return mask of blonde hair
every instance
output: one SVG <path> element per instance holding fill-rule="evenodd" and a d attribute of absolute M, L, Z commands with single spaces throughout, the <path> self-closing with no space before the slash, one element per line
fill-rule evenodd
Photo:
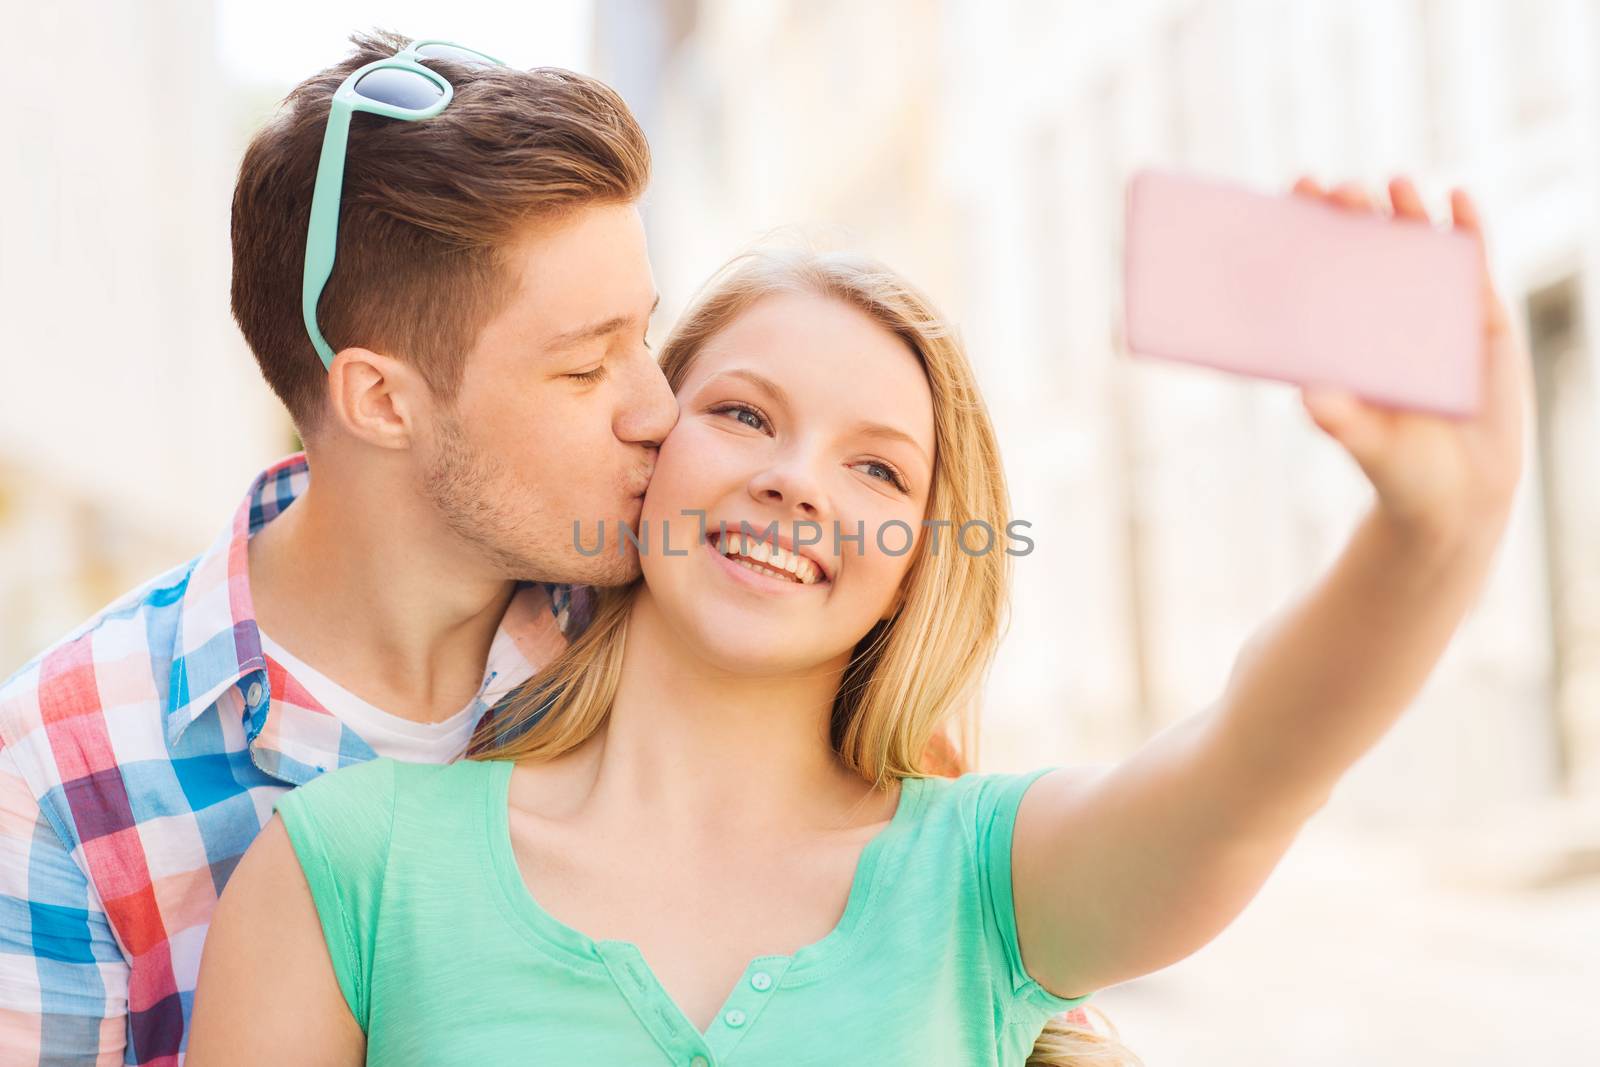
<path fill-rule="evenodd" d="M 679 389 L 704 345 L 756 302 L 777 294 L 808 294 L 839 300 L 861 311 L 905 343 L 923 367 L 933 396 L 935 460 L 927 513 L 950 524 L 939 530 L 940 549 L 929 551 L 930 529 L 920 538 L 894 615 L 878 623 L 858 642 L 839 688 L 832 712 L 831 741 L 841 761 L 877 788 L 906 777 L 960 774 L 976 762 L 976 703 L 1003 629 L 1011 559 L 1003 547 L 1010 506 L 995 433 L 960 340 L 925 296 L 881 264 L 849 254 L 767 248 L 739 255 L 710 279 L 662 347 L 661 367 L 674 392 Z M 524 687 L 522 696 L 477 731 L 470 756 L 477 759 L 550 760 L 583 743 L 603 725 L 617 691 L 634 584 L 626 588 L 596 590 L 593 619 L 580 637 Z M 1027 1062 L 1034 1067 L 1130 1067 L 1138 1062 L 1113 1039 L 1091 1029 L 1082 1011 L 1050 1019 Z M 988 550 L 967 551 L 953 541 L 967 524 L 982 522 L 991 530 Z"/>

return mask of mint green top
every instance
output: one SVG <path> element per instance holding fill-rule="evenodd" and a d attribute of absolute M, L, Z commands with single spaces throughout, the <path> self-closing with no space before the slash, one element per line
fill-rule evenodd
<path fill-rule="evenodd" d="M 702 1067 L 758 1065 L 1023 1065 L 1047 1018 L 1087 998 L 1057 998 L 1024 973 L 1011 901 L 1011 847 L 1013 819 L 1024 790 L 1043 772 L 905 780 L 896 813 L 861 853 L 844 913 L 829 935 L 790 954 L 753 958 L 706 1032 L 698 1032 L 668 996 L 633 943 L 596 941 L 549 915 L 531 896 L 516 864 L 508 830 L 509 761 L 422 765 L 380 759 L 329 774 L 280 798 L 276 805 L 308 881 L 340 988 L 367 1038 L 369 1064 L 573 1064 Z M 648 871 L 640 871 L 639 892 L 649 892 Z"/>

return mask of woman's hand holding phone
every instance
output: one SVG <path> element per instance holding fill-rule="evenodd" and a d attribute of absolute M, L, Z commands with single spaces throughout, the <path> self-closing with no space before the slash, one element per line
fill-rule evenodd
<path fill-rule="evenodd" d="M 1128 185 L 1124 331 L 1129 353 L 1298 385 L 1312 420 L 1349 452 L 1376 489 L 1384 517 L 1402 533 L 1425 533 L 1428 542 L 1466 532 L 1499 532 L 1521 469 L 1523 413 L 1530 375 L 1527 353 L 1515 339 L 1489 273 L 1479 214 L 1464 190 L 1451 192 L 1452 226 L 1435 228 L 1411 180 L 1399 176 L 1388 184 L 1388 211 L 1355 182 L 1326 190 L 1306 176 L 1285 195 L 1264 195 L 1232 182 L 1149 169 L 1134 176 Z"/>
<path fill-rule="evenodd" d="M 1414 186 L 1402 177 L 1389 183 L 1390 218 L 1355 184 L 1326 191 L 1306 177 L 1285 197 L 1265 197 L 1183 179 L 1155 179 L 1136 187 L 1131 199 L 1126 336 L 1133 352 L 1298 384 L 1307 413 L 1361 466 L 1379 498 L 1322 578 L 1264 623 L 1242 647 L 1222 694 L 1202 712 L 1158 734 L 1109 774 L 1054 770 L 1032 787 L 1016 816 L 1013 889 L 1019 932 L 1031 973 L 1048 989 L 1067 995 L 1120 983 L 1181 959 L 1209 942 L 1243 910 L 1352 765 L 1373 747 L 1415 699 L 1484 584 L 1520 476 L 1528 362 L 1490 279 L 1478 214 L 1464 191 L 1451 194 L 1452 232 L 1434 232 Z"/>
<path fill-rule="evenodd" d="M 1350 391 L 1313 386 L 1302 387 L 1302 402 L 1311 419 L 1350 454 L 1376 490 L 1380 508 L 1401 531 L 1418 534 L 1434 544 L 1485 533 L 1497 540 L 1519 480 L 1522 464 L 1524 413 L 1531 386 L 1527 349 L 1513 336 L 1507 311 L 1495 288 L 1488 267 L 1481 221 L 1475 204 L 1463 189 L 1451 193 L 1452 226 L 1477 241 L 1482 299 L 1482 387 L 1477 411 L 1461 417 L 1392 407 L 1358 397 Z M 1382 213 L 1361 185 L 1346 182 L 1326 191 L 1310 177 L 1303 177 L 1293 185 L 1294 195 L 1317 199 L 1346 212 Z M 1411 180 L 1399 176 L 1387 184 L 1393 219 L 1427 223 L 1431 220 Z"/>

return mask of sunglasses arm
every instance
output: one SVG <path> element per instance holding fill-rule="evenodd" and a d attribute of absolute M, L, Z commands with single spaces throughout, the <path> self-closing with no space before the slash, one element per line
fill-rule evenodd
<path fill-rule="evenodd" d="M 325 368 L 330 368 L 335 354 L 319 329 L 317 318 L 317 305 L 335 260 L 347 138 L 353 109 L 347 102 L 336 97 L 332 102 L 322 147 L 309 222 L 303 274 L 302 306 L 304 323 L 310 338 Z"/>

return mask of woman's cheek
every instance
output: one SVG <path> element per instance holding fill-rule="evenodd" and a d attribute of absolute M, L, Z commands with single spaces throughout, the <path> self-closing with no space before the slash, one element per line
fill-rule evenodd
<path fill-rule="evenodd" d="M 885 509 L 863 523 L 864 535 L 861 545 L 845 544 L 845 550 L 853 555 L 859 550 L 859 554 L 852 562 L 856 563 L 862 594 L 875 604 L 881 600 L 885 605 L 892 599 L 895 589 L 908 569 L 919 539 L 919 532 L 914 519 L 891 509 Z M 855 519 L 844 525 L 848 533 L 854 533 Z"/>

